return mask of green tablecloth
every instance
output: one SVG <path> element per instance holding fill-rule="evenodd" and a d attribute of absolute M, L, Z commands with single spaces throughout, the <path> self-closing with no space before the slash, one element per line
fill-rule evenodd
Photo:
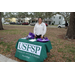
<path fill-rule="evenodd" d="M 30 40 L 20 38 L 17 42 L 16 45 L 16 50 L 15 57 L 19 58 L 19 59 L 31 62 L 40 62 L 45 61 L 43 60 L 47 58 L 47 52 L 50 52 L 51 48 L 52 50 L 51 42 L 49 41 L 45 43 L 34 41 L 35 42 L 28 41 Z"/>

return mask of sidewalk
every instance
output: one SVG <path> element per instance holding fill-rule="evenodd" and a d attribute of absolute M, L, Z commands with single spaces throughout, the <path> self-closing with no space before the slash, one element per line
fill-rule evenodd
<path fill-rule="evenodd" d="M 7 56 L 5 56 L 1 54 L 0 55 L 0 62 L 18 62 L 16 61 L 11 59 L 6 57 Z"/>

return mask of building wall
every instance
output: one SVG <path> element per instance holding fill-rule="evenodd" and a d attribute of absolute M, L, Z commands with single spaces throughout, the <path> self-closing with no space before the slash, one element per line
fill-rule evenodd
<path fill-rule="evenodd" d="M 16 22 L 16 18 L 9 18 L 10 22 Z"/>
<path fill-rule="evenodd" d="M 27 18 L 26 16 L 25 21 L 26 22 L 28 22 L 29 23 L 31 18 Z"/>
<path fill-rule="evenodd" d="M 55 15 L 50 19 L 54 20 L 50 23 L 52 24 L 53 22 L 55 26 L 56 25 L 64 23 L 64 17 L 61 15 L 57 15 L 59 14 Z M 60 19 L 60 17 L 61 17 L 61 18 Z"/>
<path fill-rule="evenodd" d="M 29 23 L 30 18 L 22 18 L 22 22 L 28 22 Z M 17 18 L 13 18 L 9 20 L 11 20 L 11 22 L 19 22 L 15 19 Z"/>
<path fill-rule="evenodd" d="M 18 22 L 17 18 L 6 18 L 5 21 L 3 17 L 2 20 L 2 22 L 16 22 L 14 23 Z M 32 18 L 22 18 L 23 20 L 23 22 L 30 22 L 28 21 Z M 25 19 L 25 20 L 24 21 L 24 19 Z M 10 21 L 7 21 L 8 20 Z"/>

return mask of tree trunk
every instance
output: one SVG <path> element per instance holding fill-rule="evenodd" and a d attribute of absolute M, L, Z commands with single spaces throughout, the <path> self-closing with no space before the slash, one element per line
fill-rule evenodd
<path fill-rule="evenodd" d="M 0 13 L 0 30 L 3 30 L 2 22 L 1 18 L 2 20 L 1 15 L 1 11 Z"/>
<path fill-rule="evenodd" d="M 66 35 L 67 38 L 71 39 L 75 39 L 75 12 L 71 12 L 70 16 L 70 20 L 68 29 Z"/>

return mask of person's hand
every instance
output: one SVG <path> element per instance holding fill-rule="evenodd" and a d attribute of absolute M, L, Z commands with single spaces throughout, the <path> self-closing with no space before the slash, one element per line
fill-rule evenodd
<path fill-rule="evenodd" d="M 36 39 L 36 34 L 35 37 Z"/>
<path fill-rule="evenodd" d="M 41 39 L 43 39 L 43 36 L 41 36 Z"/>

